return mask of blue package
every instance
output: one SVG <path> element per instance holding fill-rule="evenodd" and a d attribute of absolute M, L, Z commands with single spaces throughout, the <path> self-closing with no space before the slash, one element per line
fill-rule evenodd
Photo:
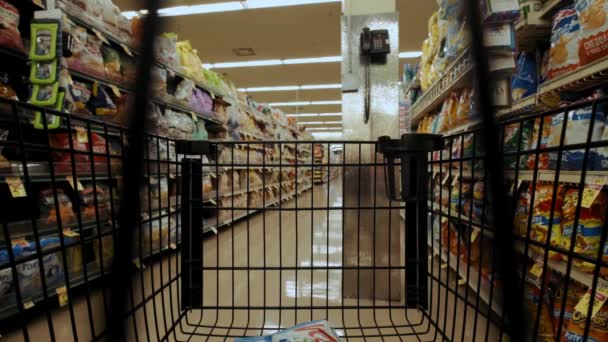
<path fill-rule="evenodd" d="M 517 61 L 516 72 L 512 77 L 511 88 L 512 101 L 516 101 L 536 93 L 538 85 L 537 81 L 538 73 L 536 61 L 534 55 L 525 52 L 521 52 L 518 57 Z"/>
<path fill-rule="evenodd" d="M 313 321 L 300 324 L 268 336 L 263 336 L 236 338 L 235 337 L 234 342 L 280 342 L 313 341 L 317 341 L 338 342 L 341 340 L 329 325 L 327 321 L 320 320 L 322 321 Z"/>

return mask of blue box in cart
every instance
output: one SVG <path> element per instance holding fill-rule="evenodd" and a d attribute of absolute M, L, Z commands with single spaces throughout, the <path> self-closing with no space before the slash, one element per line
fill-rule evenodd
<path fill-rule="evenodd" d="M 233 340 L 236 342 L 252 342 L 256 341 L 273 342 L 337 342 L 341 340 L 329 325 L 327 321 L 321 320 L 319 321 L 313 321 L 297 325 L 268 336 L 236 338 Z"/>

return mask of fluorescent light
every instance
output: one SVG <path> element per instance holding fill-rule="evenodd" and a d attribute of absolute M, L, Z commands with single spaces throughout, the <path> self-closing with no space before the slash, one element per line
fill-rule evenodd
<path fill-rule="evenodd" d="M 339 100 L 336 101 L 312 101 L 290 102 L 285 102 L 269 103 L 270 106 L 298 106 L 317 105 L 329 105 L 340 104 L 343 102 Z"/>
<path fill-rule="evenodd" d="M 338 116 L 342 116 L 342 113 L 302 113 L 300 114 L 286 114 L 287 117 L 319 117 Z"/>
<path fill-rule="evenodd" d="M 210 67 L 218 69 L 225 68 L 230 68 L 249 67 L 266 66 L 281 65 L 283 61 L 279 60 L 255 60 L 253 61 L 237 62 L 215 63 Z"/>
<path fill-rule="evenodd" d="M 261 66 L 285 65 L 306 64 L 326 63 L 337 62 L 342 62 L 342 56 L 328 56 L 326 57 L 319 57 L 301 58 L 291 59 L 269 60 L 258 60 L 238 62 L 231 62 L 207 64 L 203 64 L 204 67 L 208 69 L 215 68 L 219 69 L 224 68 L 252 67 Z M 409 51 L 407 52 L 401 52 L 399 55 L 400 58 L 414 58 L 422 55 L 422 51 Z"/>
<path fill-rule="evenodd" d="M 281 7 L 303 5 L 318 4 L 327 3 L 342 2 L 342 0 L 248 0 L 243 2 L 243 6 L 246 8 L 251 9 L 270 8 L 275 7 Z"/>
<path fill-rule="evenodd" d="M 318 127 L 310 128 L 311 127 L 307 128 L 307 131 L 330 131 L 341 132 L 341 128 L 323 127 Z"/>
<path fill-rule="evenodd" d="M 325 85 L 306 85 L 300 86 L 300 89 L 305 90 L 324 89 L 341 89 L 343 85 L 339 84 L 327 84 Z"/>
<path fill-rule="evenodd" d="M 420 51 L 409 51 L 405 52 L 400 52 L 399 54 L 399 58 L 405 59 L 406 58 L 414 58 L 422 56 L 422 52 Z"/>
<path fill-rule="evenodd" d="M 238 90 L 242 92 L 259 92 L 282 91 L 288 91 L 303 90 L 326 89 L 339 89 L 343 86 L 340 84 L 328 84 L 324 85 L 313 85 L 291 86 L 277 86 L 261 87 L 239 88 Z"/>
<path fill-rule="evenodd" d="M 341 62 L 343 57 L 339 56 L 332 56 L 330 57 L 323 57 L 305 58 L 289 59 L 283 60 L 284 64 L 288 65 L 295 64 L 309 64 L 320 63 Z"/>
<path fill-rule="evenodd" d="M 176 16 L 200 14 L 224 12 L 252 9 L 257 9 L 303 5 L 304 5 L 340 2 L 343 0 L 250 0 L 246 1 L 236 1 L 216 3 L 185 6 L 179 6 L 163 8 L 158 11 L 159 16 Z M 132 15 L 134 11 L 122 12 L 126 16 Z"/>
<path fill-rule="evenodd" d="M 342 121 L 321 121 L 315 122 L 312 121 L 308 122 L 298 122 L 298 124 L 303 125 L 309 125 L 307 124 L 314 125 L 331 124 L 342 124 Z"/>

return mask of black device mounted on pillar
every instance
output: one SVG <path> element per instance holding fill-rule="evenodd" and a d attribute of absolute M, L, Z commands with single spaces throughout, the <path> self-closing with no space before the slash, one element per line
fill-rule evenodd
<path fill-rule="evenodd" d="M 406 247 L 406 274 L 407 294 L 406 303 L 408 308 L 420 308 L 427 309 L 428 304 L 427 281 L 428 254 L 427 247 L 427 209 L 428 165 L 429 153 L 443 148 L 443 141 L 441 135 L 412 133 L 402 135 L 401 139 L 392 139 L 387 136 L 380 137 L 377 146 L 377 152 L 384 155 L 385 163 L 385 180 L 387 196 L 390 200 L 406 203 L 405 229 Z M 396 182 L 395 170 L 400 178 L 400 184 Z M 400 166 L 400 170 L 396 170 L 395 166 Z"/>
<path fill-rule="evenodd" d="M 366 26 L 361 33 L 360 44 L 360 55 L 362 58 L 362 63 L 365 67 L 365 86 L 364 123 L 369 122 L 371 97 L 370 66 L 372 64 L 378 64 L 383 65 L 387 63 L 387 56 L 390 52 L 390 42 L 388 30 L 371 30 Z"/>

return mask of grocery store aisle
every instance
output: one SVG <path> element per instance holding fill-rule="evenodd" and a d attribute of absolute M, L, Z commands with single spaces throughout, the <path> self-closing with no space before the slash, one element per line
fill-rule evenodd
<path fill-rule="evenodd" d="M 342 334 L 352 338 L 348 340 L 370 341 L 381 340 L 377 335 L 381 332 L 385 341 L 419 341 L 418 336 L 393 337 L 389 335 L 428 332 L 422 340 L 432 340 L 435 336 L 432 328 L 419 312 L 402 309 L 405 300 L 392 302 L 393 309 L 373 309 L 373 306 L 387 306 L 387 301 L 366 299 L 342 299 L 343 283 L 340 267 L 343 263 L 342 210 L 331 210 L 342 206 L 342 180 L 338 178 L 329 183 L 315 186 L 313 191 L 308 191 L 295 199 L 239 221 L 233 228 L 223 227 L 218 235 L 207 234 L 204 244 L 204 259 L 203 310 L 193 310 L 184 317 L 169 340 L 188 340 L 193 333 L 192 341 L 205 341 L 208 334 L 213 336 L 210 341 L 222 341 L 225 335 L 268 334 L 303 321 L 326 319 Z M 137 341 L 136 337 L 155 340 L 164 333 L 179 316 L 177 282 L 172 282 L 170 286 L 162 287 L 177 275 L 179 256 L 169 253 L 162 261 L 147 266 L 144 271 L 136 273 L 133 285 L 134 303 L 140 303 L 144 292 L 150 299 L 135 312 L 135 320 L 128 318 L 129 341 Z M 482 317 L 478 316 L 476 337 L 467 335 L 475 322 L 473 311 L 469 306 L 468 316 L 463 316 L 464 306 L 461 301 L 454 316 L 454 296 L 435 284 L 431 291 L 433 307 L 441 308 L 432 312 L 433 318 L 439 321 L 442 328 L 445 307 L 449 317 L 465 317 L 461 320 L 447 320 L 446 325 L 449 336 L 454 323 L 455 338 L 459 339 L 464 325 L 465 341 L 484 337 L 486 324 Z M 88 320 L 86 296 L 75 297 L 74 308 L 79 340 L 90 340 L 91 328 Z M 53 312 L 53 320 L 57 341 L 73 341 L 69 315 L 66 307 Z M 104 321 L 101 291 L 97 290 L 91 293 L 91 305 L 94 318 L 93 325 L 97 332 L 103 327 Z M 40 317 L 29 326 L 30 337 L 38 341 L 49 341 L 47 319 Z M 5 341 L 22 341 L 20 331 L 5 337 Z M 444 282 L 446 270 L 439 270 L 440 263 L 436 261 L 434 274 L 442 274 Z M 365 309 L 341 309 L 341 306 L 365 306 Z M 384 281 L 381 277 L 375 277 L 377 283 Z M 365 339 L 352 337 L 365 335 Z"/>

